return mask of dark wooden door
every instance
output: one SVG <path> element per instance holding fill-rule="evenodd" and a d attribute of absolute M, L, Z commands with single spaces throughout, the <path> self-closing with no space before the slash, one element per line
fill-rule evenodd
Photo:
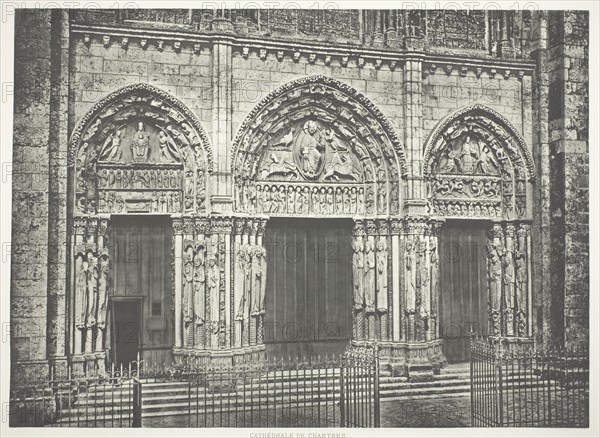
<path fill-rule="evenodd" d="M 352 293 L 351 278 L 351 221 L 339 220 L 295 219 L 271 219 L 267 226 L 264 243 L 267 250 L 268 263 L 266 297 L 265 342 L 268 356 L 313 356 L 342 352 L 350 341 L 352 329 L 351 310 Z"/>
<path fill-rule="evenodd" d="M 469 337 L 470 329 L 484 333 L 487 331 L 486 239 L 486 233 L 489 227 L 489 223 L 476 221 L 449 221 L 442 227 L 440 239 L 440 335 L 443 339 L 443 351 L 449 363 L 469 361 Z"/>
<path fill-rule="evenodd" d="M 170 362 L 174 337 L 174 327 L 171 310 L 171 290 L 172 226 L 169 218 L 160 216 L 150 217 L 133 216 L 111 218 L 108 236 L 111 262 L 110 269 L 112 288 L 111 294 L 114 298 L 114 306 L 119 306 L 127 300 L 136 299 L 140 301 L 140 347 L 142 359 L 150 363 Z"/>
<path fill-rule="evenodd" d="M 141 326 L 141 299 L 116 300 L 111 300 L 113 355 L 113 361 L 118 368 L 121 364 L 126 369 L 132 362 L 137 360 L 137 355 L 140 348 Z"/>

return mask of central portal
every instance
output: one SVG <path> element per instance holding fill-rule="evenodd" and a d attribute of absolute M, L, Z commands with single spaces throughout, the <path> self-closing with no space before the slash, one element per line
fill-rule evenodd
<path fill-rule="evenodd" d="M 302 356 L 309 357 L 342 352 L 350 342 L 352 330 L 352 300 L 351 237 L 352 221 L 341 219 L 282 219 L 269 219 L 264 240 L 268 263 L 266 293 L 266 312 L 264 326 L 264 340 L 268 357 L 278 356 L 293 357 Z"/>

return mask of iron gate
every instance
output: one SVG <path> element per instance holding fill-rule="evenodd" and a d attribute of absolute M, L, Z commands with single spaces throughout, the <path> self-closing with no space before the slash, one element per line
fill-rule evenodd
<path fill-rule="evenodd" d="M 505 352 L 505 348 L 500 341 L 494 345 L 484 341 L 472 340 L 470 369 L 471 377 L 471 424 L 476 427 L 587 427 L 589 420 L 589 360 L 586 352 L 570 352 L 562 350 L 530 351 Z"/>
<path fill-rule="evenodd" d="M 8 417 L 10 427 L 141 427 L 141 383 L 132 370 L 119 370 L 99 376 L 70 377 L 62 380 L 54 379 L 44 383 L 11 387 Z"/>

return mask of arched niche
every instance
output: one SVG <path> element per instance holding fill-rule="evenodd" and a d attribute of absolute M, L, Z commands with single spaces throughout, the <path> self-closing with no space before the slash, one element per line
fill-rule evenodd
<path fill-rule="evenodd" d="M 456 111 L 441 121 L 429 136 L 424 149 L 423 174 L 427 184 L 427 194 L 431 213 L 436 216 L 453 217 L 483 218 L 497 220 L 518 220 L 531 218 L 531 186 L 535 181 L 533 160 L 523 138 L 513 126 L 502 116 L 490 108 L 477 104 Z"/>
<path fill-rule="evenodd" d="M 74 185 L 74 209 L 77 214 L 116 213 L 186 213 L 203 212 L 207 210 L 206 173 L 213 170 L 212 154 L 208 138 L 196 116 L 180 101 L 168 93 L 148 84 L 141 83 L 125 87 L 107 96 L 94 105 L 78 123 L 70 140 L 68 162 L 73 171 Z"/>
<path fill-rule="evenodd" d="M 242 124 L 234 141 L 232 165 L 235 187 L 235 211 L 239 212 L 281 216 L 370 216 L 399 214 L 401 210 L 401 182 L 406 173 L 406 163 L 404 151 L 390 125 L 375 105 L 353 88 L 334 79 L 322 76 L 311 76 L 285 84 L 265 97 L 251 112 Z"/>

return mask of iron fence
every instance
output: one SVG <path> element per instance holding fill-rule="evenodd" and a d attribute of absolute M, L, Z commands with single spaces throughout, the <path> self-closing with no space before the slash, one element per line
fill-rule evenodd
<path fill-rule="evenodd" d="M 180 426 L 201 427 L 379 427 L 378 358 L 373 349 L 352 347 L 341 356 L 309 358 L 283 358 L 244 364 L 216 366 L 204 363 L 205 359 L 186 357 L 180 364 L 170 367 L 154 364 L 149 366 L 141 364 L 139 376 L 147 384 L 184 384 L 186 400 L 183 414 L 180 405 L 178 414 L 186 419 L 175 423 Z M 144 409 L 151 409 L 153 401 L 143 395 Z"/>
<path fill-rule="evenodd" d="M 586 353 L 561 350 L 506 351 L 501 341 L 494 344 L 477 340 L 471 340 L 470 378 L 471 384 L 471 424 L 476 427 L 587 427 L 589 420 L 589 359 Z"/>
<path fill-rule="evenodd" d="M 126 371 L 120 370 L 100 376 L 52 380 L 43 384 L 14 386 L 10 392 L 8 420 L 11 427 L 141 427 L 141 381 Z"/>
<path fill-rule="evenodd" d="M 379 367 L 377 347 L 351 347 L 341 356 L 318 358 L 291 358 L 230 365 L 217 365 L 202 358 L 189 356 L 169 366 L 134 361 L 126 367 L 112 368 L 103 375 L 54 380 L 42 385 L 31 385 L 12 388 L 10 402 L 10 426 L 81 427 L 140 427 L 144 426 L 203 427 L 379 427 Z"/>

